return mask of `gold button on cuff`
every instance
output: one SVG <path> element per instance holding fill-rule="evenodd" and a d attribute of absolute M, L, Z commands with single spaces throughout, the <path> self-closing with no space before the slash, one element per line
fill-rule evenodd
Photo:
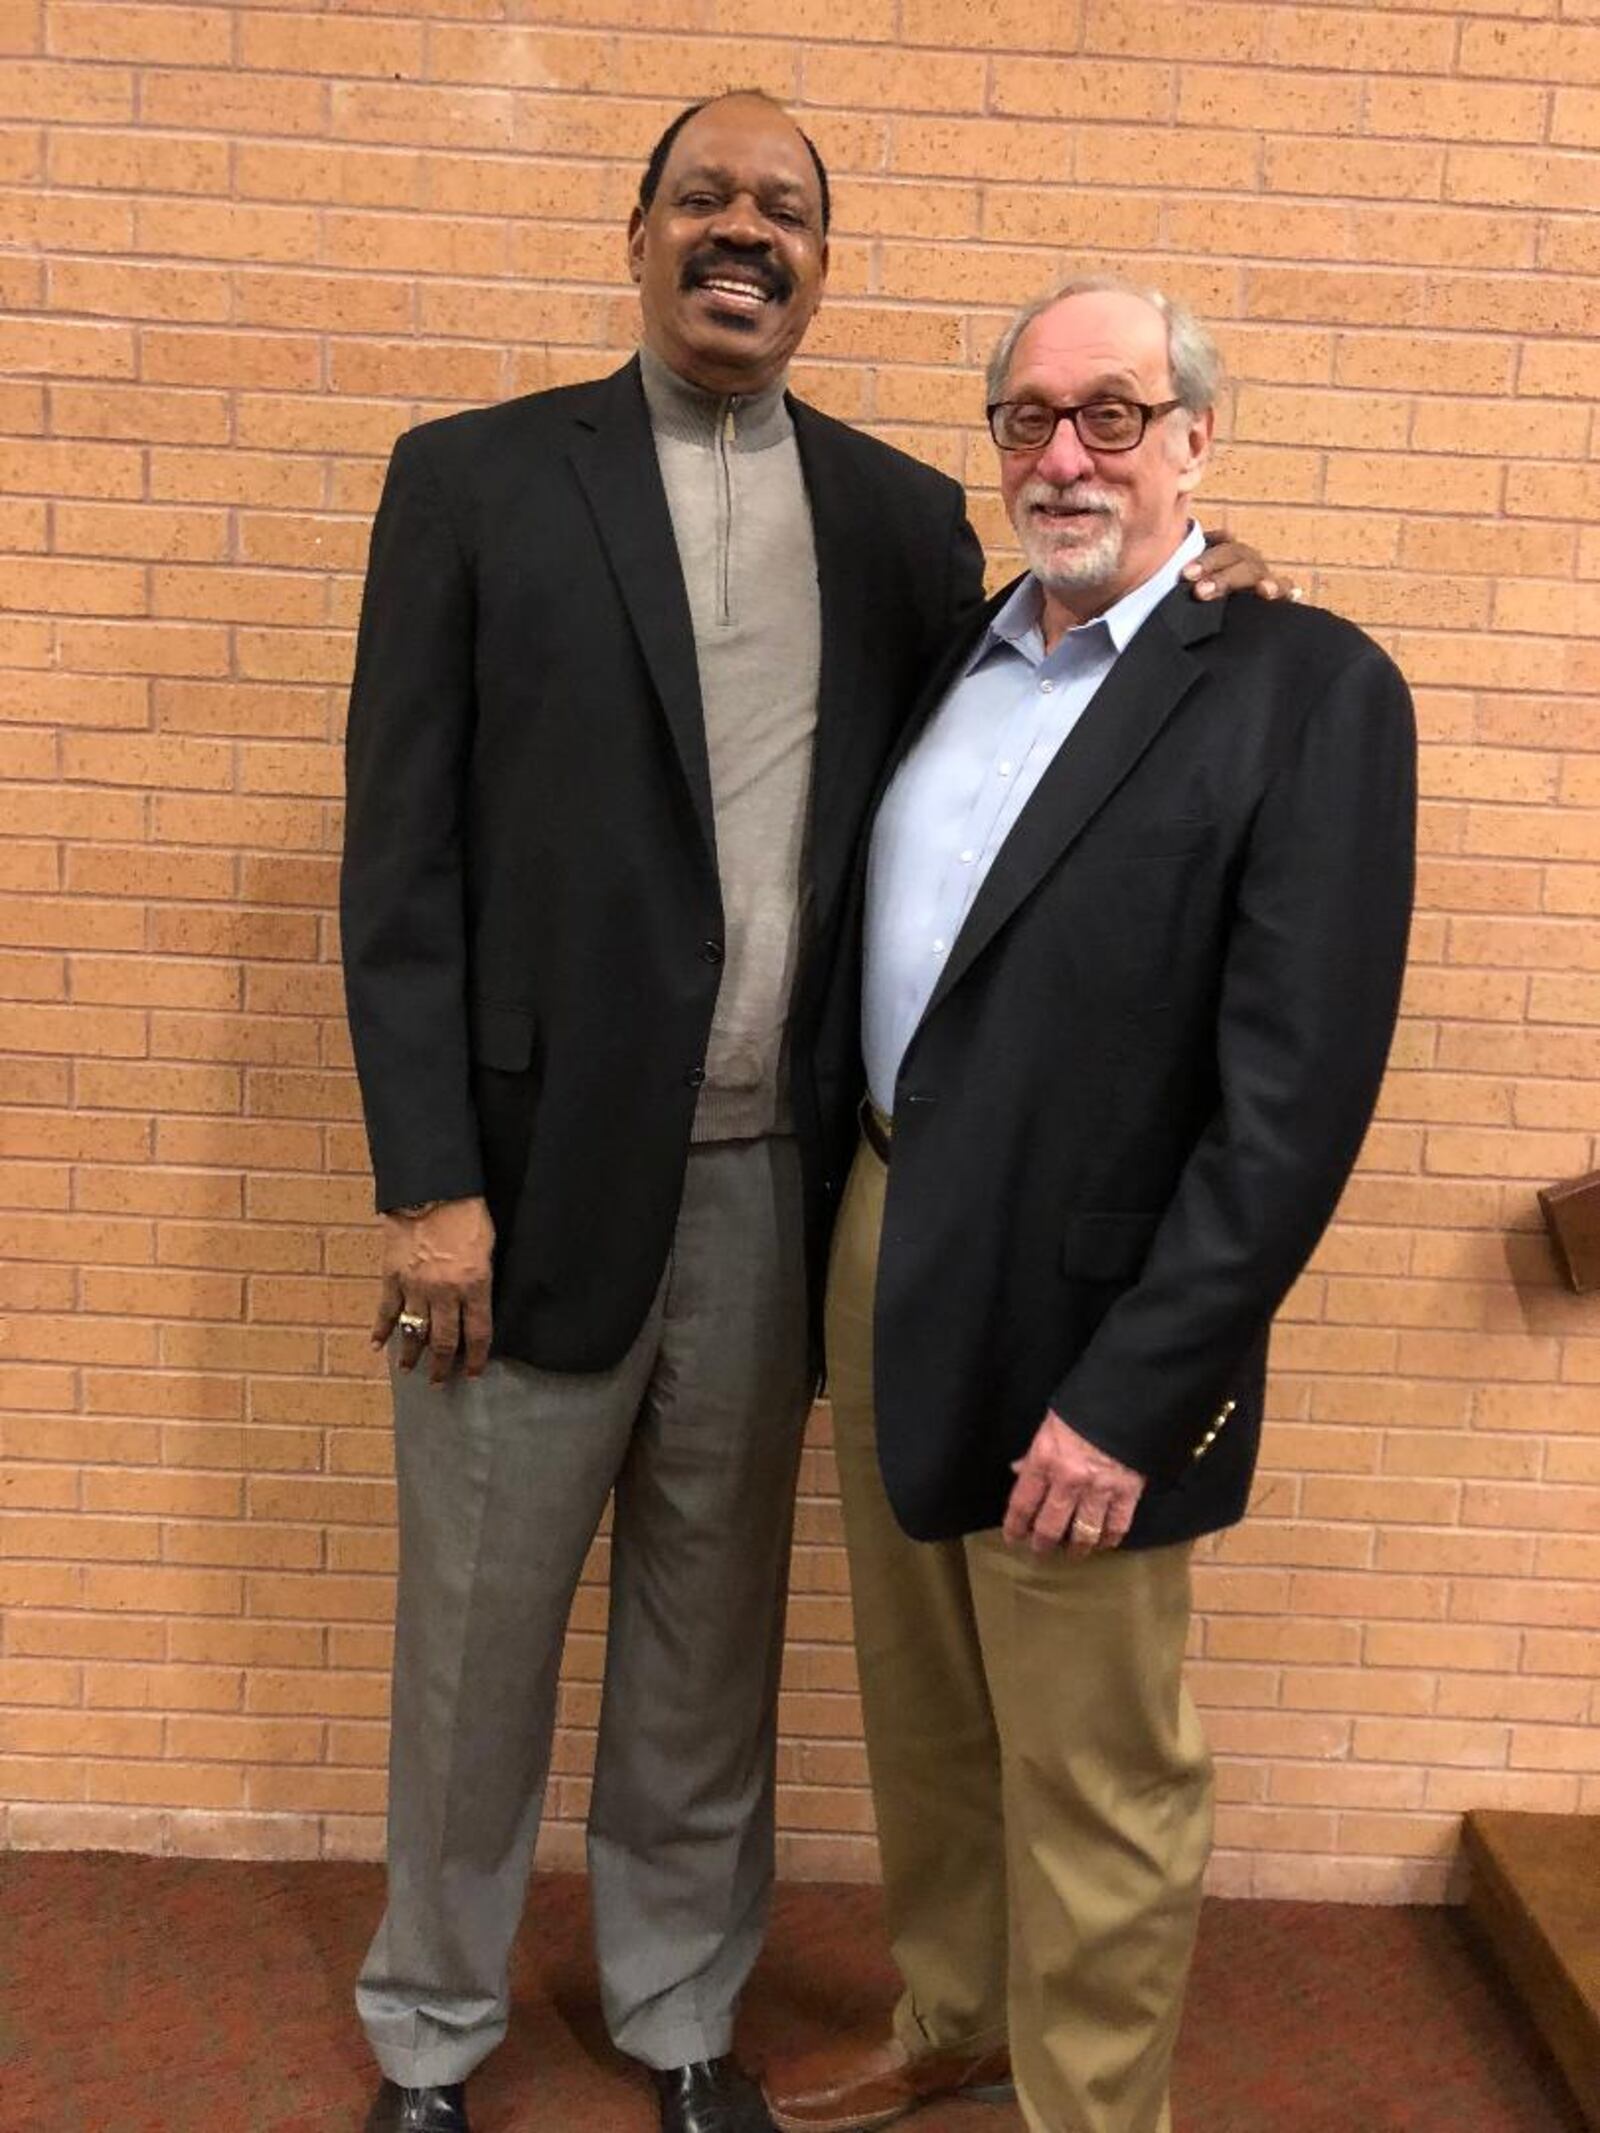
<path fill-rule="evenodd" d="M 1199 1460 L 1212 1445 L 1238 1404 L 1234 1399 L 1226 1400 L 1209 1428 L 1193 1449 L 1192 1459 Z"/>

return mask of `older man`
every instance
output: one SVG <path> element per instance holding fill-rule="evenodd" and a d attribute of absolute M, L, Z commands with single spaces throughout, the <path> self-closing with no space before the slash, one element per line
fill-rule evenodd
<path fill-rule="evenodd" d="M 1189 509 L 1212 443 L 1216 358 L 1192 316 L 1154 292 L 1082 280 L 1028 308 L 999 343 L 988 409 L 1005 498 L 1029 567 L 965 635 L 933 682 L 878 812 L 864 884 L 864 1043 L 868 1104 L 835 1244 L 827 1313 L 830 1373 L 870 1759 L 893 1944 L 906 1986 L 891 2030 L 768 2069 L 768 2105 L 786 2133 L 878 2126 L 931 2096 L 1014 2080 L 1032 2133 L 1165 2133 L 1169 2067 L 1211 1835 L 1209 1757 L 1182 1679 L 1192 1541 L 1243 1515 L 1257 1451 L 1269 1320 L 1329 1218 L 1370 1119 L 1396 1012 L 1412 883 L 1415 735 L 1404 681 L 1361 631 L 1325 613 L 1248 601 L 1201 608 L 1175 588 L 1202 538 Z"/>
<path fill-rule="evenodd" d="M 825 1162 L 847 1076 L 818 1053 L 818 984 L 839 939 L 853 852 L 882 763 L 934 658 L 981 596 L 980 559 L 955 483 L 787 397 L 785 369 L 820 301 L 827 269 L 828 181 L 813 145 L 768 98 L 739 93 L 681 113 L 649 158 L 627 242 L 644 324 L 642 356 L 608 379 L 430 423 L 399 440 L 375 527 L 351 709 L 343 925 L 350 1015 L 386 1239 L 378 1344 L 398 1333 L 395 1385 L 401 1548 L 391 1759 L 388 1904 L 357 1997 L 385 2077 L 371 2127 L 460 2133 L 466 2076 L 505 2033 L 508 1972 L 548 1769 L 562 1633 L 586 1553 L 613 1494 L 609 1642 L 587 1842 L 605 2012 L 614 2040 L 653 2071 L 668 2133 L 760 2133 L 766 2112 L 729 2054 L 734 2005 L 761 1938 L 771 1877 L 773 1725 L 793 1478 L 813 1378 L 807 1297 L 837 1199 Z M 1259 558 L 1218 558 L 1219 589 L 1260 578 Z"/>

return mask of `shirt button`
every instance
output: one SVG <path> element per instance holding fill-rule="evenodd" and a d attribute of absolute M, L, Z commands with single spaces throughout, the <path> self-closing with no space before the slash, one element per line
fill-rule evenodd
<path fill-rule="evenodd" d="M 713 940 L 708 940 L 703 943 L 699 952 L 702 960 L 710 964 L 720 964 L 724 958 L 724 950 L 720 942 Z"/>
<path fill-rule="evenodd" d="M 688 1070 L 684 1077 L 685 1085 L 693 1089 L 697 1089 L 703 1085 L 706 1079 L 706 1074 L 703 1067 L 697 1066 Z"/>
<path fill-rule="evenodd" d="M 942 953 L 945 948 L 945 943 L 943 939 L 935 939 L 932 944 L 933 951 Z"/>
<path fill-rule="evenodd" d="M 960 852 L 959 857 L 961 862 L 965 864 L 972 864 L 975 858 L 975 852 L 971 849 L 967 849 Z"/>
<path fill-rule="evenodd" d="M 1005 777 L 1010 775 L 1012 767 L 1010 761 L 1002 761 L 997 766 L 998 775 Z"/>
<path fill-rule="evenodd" d="M 1041 680 L 1039 685 L 1041 693 L 1052 693 L 1054 686 L 1053 680 L 1046 678 Z"/>

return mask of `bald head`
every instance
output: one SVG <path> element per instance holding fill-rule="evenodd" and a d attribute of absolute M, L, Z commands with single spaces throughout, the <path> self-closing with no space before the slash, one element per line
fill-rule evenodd
<path fill-rule="evenodd" d="M 1006 396 L 1007 379 L 1018 342 L 1034 320 L 1056 305 L 1080 295 L 1121 293 L 1139 299 L 1163 320 L 1173 393 L 1191 413 L 1201 413 L 1215 406 L 1221 380 L 1221 361 L 1214 341 L 1189 306 L 1158 288 L 1107 275 L 1077 275 L 1064 280 L 1025 305 L 1009 323 L 992 352 L 986 374 L 986 397 L 991 403 Z"/>

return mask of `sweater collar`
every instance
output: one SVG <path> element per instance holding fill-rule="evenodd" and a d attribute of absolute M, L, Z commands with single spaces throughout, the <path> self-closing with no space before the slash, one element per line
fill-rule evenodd
<path fill-rule="evenodd" d="M 763 450 L 784 442 L 794 431 L 786 400 L 787 374 L 758 394 L 730 396 L 711 393 L 682 377 L 647 346 L 640 347 L 641 378 L 652 427 L 658 437 L 709 446 L 731 413 L 733 423 L 727 439 L 734 449 L 745 453 Z"/>

